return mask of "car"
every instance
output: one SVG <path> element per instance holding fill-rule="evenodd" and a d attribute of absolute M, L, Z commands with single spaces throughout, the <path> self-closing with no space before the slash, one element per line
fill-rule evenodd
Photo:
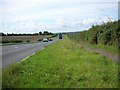
<path fill-rule="evenodd" d="M 45 39 L 44 37 L 43 42 L 48 42 L 49 41 L 46 37 Z"/>
<path fill-rule="evenodd" d="M 52 39 L 50 38 L 46 38 L 50 41 L 52 41 Z"/>
<path fill-rule="evenodd" d="M 52 41 L 52 39 L 50 38 L 47 40 Z"/>
<path fill-rule="evenodd" d="M 62 33 L 59 33 L 59 39 L 62 39 Z"/>

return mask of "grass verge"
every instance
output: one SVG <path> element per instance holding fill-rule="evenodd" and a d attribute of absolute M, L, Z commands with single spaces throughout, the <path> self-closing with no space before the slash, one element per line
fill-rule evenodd
<path fill-rule="evenodd" d="M 53 44 L 47 47 L 43 50 L 38 52 L 34 55 L 30 57 L 26 60 L 20 63 L 14 65 L 4 70 L 3 71 L 3 88 L 117 88 L 118 86 L 118 64 L 107 58 L 96 53 L 87 52 L 87 51 L 82 48 L 78 47 L 75 43 L 71 41 L 66 37 L 64 37 L 66 38 Z"/>
<path fill-rule="evenodd" d="M 89 48 L 100 49 L 109 53 L 111 53 L 115 55 L 118 54 L 118 47 L 116 46 L 110 45 L 112 46 L 108 45 L 104 45 L 98 44 L 99 45 L 93 44 L 91 44 L 87 42 L 82 41 L 78 41 L 72 40 L 74 42 L 77 44 L 78 44 L 89 47 Z"/>
<path fill-rule="evenodd" d="M 114 54 L 118 54 L 118 47 L 114 46 L 104 45 L 94 45 L 90 44 L 89 47 L 99 49 L 101 49 L 107 52 Z"/>

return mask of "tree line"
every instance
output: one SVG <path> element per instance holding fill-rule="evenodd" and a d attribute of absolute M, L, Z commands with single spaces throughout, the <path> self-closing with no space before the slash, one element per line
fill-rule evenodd
<path fill-rule="evenodd" d="M 23 34 L 19 33 L 21 34 L 10 33 L 4 34 L 6 33 L 0 33 L 0 36 L 30 36 L 43 35 L 55 35 L 53 33 L 46 31 L 45 30 L 42 34 L 42 32 L 30 34 L 26 34 L 26 33 Z"/>
<path fill-rule="evenodd" d="M 78 33 L 70 34 L 68 36 L 73 39 L 79 42 L 80 40 L 88 42 L 92 44 L 96 44 L 109 45 L 113 45 L 118 46 L 120 39 L 120 28 L 119 23 L 120 25 L 120 20 L 116 21 L 113 21 L 115 22 L 110 21 L 106 23 L 104 23 L 101 25 L 93 25 L 89 30 L 85 30 Z"/>

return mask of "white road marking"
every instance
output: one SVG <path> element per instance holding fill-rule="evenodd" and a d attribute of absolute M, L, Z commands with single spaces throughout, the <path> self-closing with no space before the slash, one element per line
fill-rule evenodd
<path fill-rule="evenodd" d="M 35 55 L 35 53 L 31 54 L 34 55 Z"/>
<path fill-rule="evenodd" d="M 43 48 L 45 47 L 41 48 L 41 50 L 45 49 Z"/>
<path fill-rule="evenodd" d="M 29 58 L 31 56 L 36 54 L 34 53 L 31 55 L 26 57 L 22 60 L 16 63 L 20 63 Z"/>
<path fill-rule="evenodd" d="M 27 57 L 20 61 L 21 62 L 25 60 L 31 56 L 27 56 Z"/>
<path fill-rule="evenodd" d="M 20 63 L 29 58 L 31 56 L 36 54 L 34 53 L 31 55 L 26 57 L 22 60 L 16 63 Z M 43 47 L 41 50 L 43 50 L 45 48 Z"/>

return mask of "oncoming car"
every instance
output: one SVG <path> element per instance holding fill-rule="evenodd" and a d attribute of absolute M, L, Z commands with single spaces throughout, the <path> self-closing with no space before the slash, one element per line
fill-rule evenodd
<path fill-rule="evenodd" d="M 47 39 L 50 41 L 52 41 L 52 39 L 50 38 Z"/>
<path fill-rule="evenodd" d="M 46 37 L 45 39 L 44 37 L 43 42 L 48 42 L 49 41 Z"/>

